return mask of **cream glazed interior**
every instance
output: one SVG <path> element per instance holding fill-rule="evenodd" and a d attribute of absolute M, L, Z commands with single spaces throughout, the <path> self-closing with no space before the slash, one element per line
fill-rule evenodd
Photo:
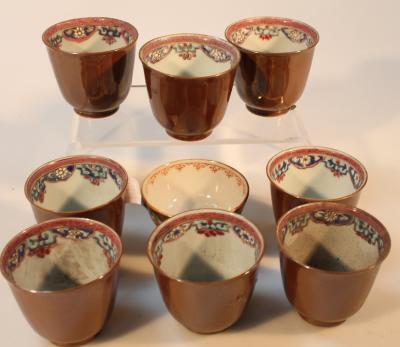
<path fill-rule="evenodd" d="M 225 72 L 237 65 L 240 59 L 240 54 L 236 48 L 223 40 L 209 36 L 196 34 L 178 34 L 158 38 L 148 42 L 141 49 L 139 55 L 142 62 L 151 68 L 166 74 L 181 77 L 206 77 Z"/>
<path fill-rule="evenodd" d="M 341 272 L 361 270 L 374 265 L 388 253 L 390 246 L 390 240 L 385 228 L 373 217 L 361 210 L 336 204 L 313 203 L 301 206 L 288 213 L 278 225 L 279 238 L 284 252 L 294 260 L 305 265 L 324 270 Z"/>
<path fill-rule="evenodd" d="M 367 172 L 361 163 L 354 158 L 342 152 L 328 148 L 318 147 L 298 147 L 280 152 L 270 160 L 267 166 L 267 174 L 272 183 L 284 191 L 292 195 L 303 198 L 312 199 L 336 199 L 350 195 L 360 190 L 365 184 L 367 180 Z"/>
<path fill-rule="evenodd" d="M 112 161 L 105 158 L 97 157 L 91 157 L 87 158 L 78 156 L 61 159 L 45 165 L 34 172 L 28 180 L 26 188 L 28 197 L 33 203 L 41 208 L 57 212 L 65 212 L 80 211 L 94 208 L 107 203 L 117 197 L 124 189 L 127 183 L 127 179 L 126 174 L 119 165 Z"/>
<path fill-rule="evenodd" d="M 75 287 L 89 283 L 106 274 L 118 261 L 121 254 L 121 243 L 116 233 L 104 225 L 87 219 L 67 218 L 52 220 L 32 227 L 17 236 L 6 246 L 3 256 L 2 268 L 7 278 L 18 286 L 27 290 L 44 291 L 56 291 Z"/>
<path fill-rule="evenodd" d="M 171 216 L 188 210 L 202 208 L 216 208 L 230 211 L 234 211 L 244 204 L 248 196 L 249 190 L 248 184 L 244 176 L 234 169 L 222 163 L 210 160 L 203 160 L 190 159 L 175 161 L 155 169 L 147 177 L 144 181 L 142 187 L 142 195 L 148 205 L 152 208 L 166 216 Z"/>
<path fill-rule="evenodd" d="M 159 267 L 167 276 L 178 279 L 192 281 L 214 281 L 230 279 L 244 273 L 258 263 L 263 254 L 263 239 L 257 228 L 242 217 L 228 212 L 204 209 L 184 213 L 171 218 L 156 228 L 150 239 L 149 252 L 153 265 Z"/>
<path fill-rule="evenodd" d="M 269 53 L 285 53 L 301 51 L 316 45 L 318 41 L 318 33 L 312 28 L 305 23 L 283 18 L 263 17 L 246 19 L 237 22 L 228 27 L 226 34 L 227 39 L 232 43 L 240 47 L 254 52 Z"/>
<path fill-rule="evenodd" d="M 84 18 L 71 20 L 59 23 L 47 29 L 43 35 L 43 39 L 47 46 L 69 53 L 96 53 L 119 49 L 127 46 L 137 40 L 138 34 L 135 28 L 128 23 L 115 19 L 98 17 L 100 18 Z"/>

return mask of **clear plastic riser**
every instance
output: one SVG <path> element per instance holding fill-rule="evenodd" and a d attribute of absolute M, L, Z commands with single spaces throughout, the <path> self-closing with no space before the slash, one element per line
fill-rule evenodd
<path fill-rule="evenodd" d="M 237 94 L 234 87 L 225 116 L 209 137 L 203 140 L 189 143 L 177 140 L 169 136 L 153 116 L 150 106 L 145 86 L 133 86 L 130 94 L 115 114 L 106 118 L 98 119 L 85 118 L 74 114 L 72 124 L 72 135 L 68 150 L 69 154 L 89 151 L 102 148 L 123 147 L 154 146 L 164 145 L 173 146 L 191 146 L 231 144 L 258 144 L 288 146 L 309 143 L 308 137 L 297 110 L 292 111 L 282 116 L 272 117 L 263 117 L 255 115 L 249 112 Z"/>

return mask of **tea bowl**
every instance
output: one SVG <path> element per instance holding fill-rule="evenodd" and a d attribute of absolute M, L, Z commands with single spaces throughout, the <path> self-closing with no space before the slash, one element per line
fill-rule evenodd
<path fill-rule="evenodd" d="M 129 93 L 131 85 L 135 54 L 135 49 L 138 33 L 134 26 L 118 19 L 102 17 L 90 17 L 73 19 L 61 22 L 51 26 L 42 34 L 42 41 L 46 46 L 58 85 L 65 99 L 74 109 L 77 114 L 87 117 L 96 118 L 109 116 L 116 112 Z"/>
<path fill-rule="evenodd" d="M 81 345 L 94 337 L 103 327 L 112 311 L 116 292 L 118 277 L 118 267 L 122 251 L 121 238 L 109 227 L 93 220 L 78 218 L 61 218 L 41 223 L 28 228 L 17 235 L 7 243 L 0 257 L 1 272 L 8 283 L 19 306 L 30 325 L 41 336 L 58 345 Z"/>
<path fill-rule="evenodd" d="M 240 58 L 240 53 L 234 46 L 225 41 L 215 37 L 197 34 L 176 34 L 156 38 L 148 42 L 141 47 L 139 54 L 143 66 L 147 89 L 153 114 L 157 120 L 170 136 L 180 140 L 193 141 L 203 139 L 210 135 L 212 131 L 223 119 L 231 93 L 236 71 Z"/>
<path fill-rule="evenodd" d="M 270 182 L 271 195 L 276 221 L 286 212 L 293 207 L 310 202 L 324 201 L 339 202 L 351 206 L 356 206 L 361 192 L 367 182 L 367 172 L 364 166 L 356 159 L 348 154 L 331 148 L 310 146 L 304 146 L 287 149 L 280 152 L 271 158 L 268 163 L 266 169 L 267 176 Z"/>
<path fill-rule="evenodd" d="M 314 50 L 319 40 L 319 36 L 316 30 L 307 24 L 292 19 L 273 17 L 258 17 L 243 19 L 228 26 L 225 32 L 226 39 L 238 48 L 241 54 L 241 61 L 237 71 L 236 80 L 236 87 L 239 95 L 245 103 L 248 110 L 257 115 L 268 116 L 281 115 L 293 109 L 303 93 L 311 66 Z"/>
<path fill-rule="evenodd" d="M 133 177 L 128 178 L 128 174 L 122 166 L 109 158 L 92 155 L 76 155 L 53 160 L 34 170 L 32 174 L 27 178 L 25 185 L 25 196 L 30 203 L 36 219 L 38 222 L 61 217 L 82 217 L 97 220 L 109 226 L 121 235 L 123 226 L 125 202 L 129 202 L 128 188 L 136 183 Z"/>
<path fill-rule="evenodd" d="M 186 212 L 176 215 L 165 221 L 154 230 L 149 239 L 147 249 L 147 253 L 154 270 L 162 296 L 166 306 L 173 317 L 184 326 L 197 333 L 212 333 L 224 330 L 236 322 L 240 317 L 251 297 L 255 285 L 257 268 L 264 253 L 264 243 L 261 233 L 252 223 L 242 216 L 228 211 L 209 209 L 200 209 Z"/>
<path fill-rule="evenodd" d="M 184 159 L 171 162 L 158 167 L 148 174 L 142 184 L 141 192 L 143 205 L 147 208 L 153 221 L 157 225 L 174 215 L 191 209 L 208 208 L 216 208 L 238 213 L 242 211 L 249 195 L 249 186 L 245 177 L 237 170 L 227 165 L 217 161 L 202 159 Z"/>
<path fill-rule="evenodd" d="M 357 312 L 363 305 L 372 287 L 380 266 L 389 253 L 391 245 L 390 237 L 386 229 L 377 219 L 361 209 L 331 202 L 320 202 L 307 204 L 294 208 L 281 217 L 276 226 L 276 234 L 280 250 L 280 259 L 282 278 L 287 298 L 302 318 L 315 325 L 326 326 L 338 325 Z"/>

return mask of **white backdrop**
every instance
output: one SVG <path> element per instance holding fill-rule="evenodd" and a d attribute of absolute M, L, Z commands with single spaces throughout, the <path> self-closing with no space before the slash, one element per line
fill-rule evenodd
<path fill-rule="evenodd" d="M 400 337 L 398 326 L 400 319 L 399 249 L 400 239 L 397 225 L 400 167 L 397 151 L 400 147 L 399 131 L 400 127 L 400 53 L 398 15 L 400 8 L 399 1 L 332 0 L 318 1 L 265 1 L 255 0 L 244 2 L 203 0 L 199 2 L 170 0 L 166 1 L 27 1 L 15 0 L 2 5 L 0 17 L 2 29 L 0 52 L 0 144 L 1 165 L 0 184 L 0 248 L 17 232 L 34 223 L 33 216 L 23 194 L 23 186 L 26 176 L 40 164 L 65 154 L 70 137 L 72 110 L 59 93 L 41 37 L 42 32 L 50 25 L 65 19 L 88 16 L 108 16 L 125 20 L 136 26 L 139 32 L 138 48 L 149 39 L 170 33 L 197 32 L 223 37 L 225 26 L 240 18 L 263 15 L 280 16 L 298 19 L 310 24 L 319 31 L 320 36 L 307 86 L 295 112 L 305 125 L 313 144 L 334 147 L 352 154 L 364 163 L 369 173 L 369 180 L 359 205 L 385 223 L 392 236 L 392 252 L 383 266 L 368 300 L 359 313 L 340 326 L 328 329 L 316 328 L 302 321 L 289 306 L 282 291 L 276 248 L 271 237 L 254 298 L 241 322 L 235 327 L 221 334 L 206 336 L 190 333 L 171 318 L 164 308 L 143 249 L 152 225 L 141 208 L 129 207 L 125 238 L 127 253 L 123 263 L 122 282 L 117 309 L 106 331 L 91 343 L 110 346 L 149 345 L 199 346 L 210 345 L 230 346 L 276 344 L 280 346 L 298 346 L 397 345 Z M 135 174 L 141 178 L 151 166 L 184 156 L 219 156 L 251 176 L 254 196 L 244 213 L 256 221 L 272 235 L 273 224 L 263 167 L 273 150 L 251 145 L 239 147 L 190 147 L 159 152 L 155 157 L 150 150 L 143 150 L 139 156 L 143 162 L 135 161 Z M 5 281 L 0 279 L 0 331 L 4 346 L 44 346 L 49 344 L 33 332 L 21 314 Z M 136 59 L 133 84 L 144 84 L 142 67 Z M 114 157 L 122 156 L 122 150 L 114 149 L 108 153 Z M 255 164 L 248 168 L 248 159 L 251 155 Z"/>

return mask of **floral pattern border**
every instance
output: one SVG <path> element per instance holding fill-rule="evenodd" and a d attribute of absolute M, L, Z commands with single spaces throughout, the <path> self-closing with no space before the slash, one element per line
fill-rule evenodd
<path fill-rule="evenodd" d="M 212 173 L 223 172 L 227 178 L 233 178 L 236 180 L 236 184 L 243 189 L 243 193 L 246 193 L 247 189 L 247 185 L 244 183 L 243 178 L 233 171 L 227 168 L 220 166 L 216 164 L 201 162 L 188 162 L 184 163 L 179 163 L 173 164 L 159 170 L 153 174 L 151 176 L 148 181 L 150 185 L 153 185 L 158 177 L 161 175 L 166 177 L 171 170 L 175 170 L 180 171 L 188 167 L 192 167 L 199 171 L 203 169 L 209 169 Z"/>
<path fill-rule="evenodd" d="M 371 225 L 355 216 L 352 215 L 331 210 L 319 210 L 314 212 L 300 215 L 288 221 L 282 229 L 282 235 L 284 240 L 288 233 L 292 236 L 303 231 L 308 224 L 310 220 L 315 223 L 338 226 L 353 225 L 353 229 L 356 234 L 372 245 L 377 245 L 379 253 L 384 250 L 384 241 L 382 237 Z"/>
<path fill-rule="evenodd" d="M 250 233 L 238 225 L 221 220 L 215 219 L 201 219 L 180 224 L 167 233 L 161 238 L 158 241 L 154 249 L 153 256 L 160 267 L 163 255 L 163 245 L 166 243 L 175 241 L 181 237 L 190 230 L 194 230 L 200 235 L 207 237 L 216 237 L 223 236 L 231 232 L 232 232 L 245 244 L 255 249 L 255 256 L 258 257 L 259 247 L 258 249 L 255 237 Z"/>
<path fill-rule="evenodd" d="M 320 163 L 324 164 L 326 168 L 330 170 L 334 176 L 339 177 L 349 175 L 354 189 L 359 189 L 364 182 L 364 180 L 357 171 L 357 170 L 348 163 L 343 160 L 341 160 L 331 157 L 322 155 L 310 154 L 306 154 L 293 157 L 282 161 L 275 165 L 271 175 L 273 179 L 279 183 L 285 178 L 285 174 L 289 169 L 291 165 L 299 169 L 306 169 L 314 167 Z"/>
<path fill-rule="evenodd" d="M 56 48 L 60 48 L 63 40 L 74 41 L 72 42 L 80 43 L 86 41 L 92 37 L 96 33 L 101 36 L 103 41 L 110 45 L 114 44 L 119 38 L 123 38 L 128 45 L 132 40 L 132 34 L 122 28 L 118 26 L 100 25 L 82 25 L 80 26 L 73 27 L 62 30 L 62 33 L 58 32 L 49 38 L 49 42 L 51 47 Z"/>
<path fill-rule="evenodd" d="M 46 230 L 39 234 L 31 236 L 15 247 L 15 248 L 8 259 L 6 267 L 9 274 L 10 274 L 19 266 L 26 256 L 30 257 L 35 256 L 42 258 L 50 254 L 52 249 L 58 245 L 58 238 L 61 238 L 76 241 L 82 241 L 90 238 L 94 238 L 99 246 L 102 248 L 107 259 L 109 267 L 117 260 L 118 252 L 116 245 L 114 245 L 110 237 L 98 231 L 96 231 L 90 228 L 74 227 L 59 227 Z"/>
<path fill-rule="evenodd" d="M 78 163 L 80 164 L 62 166 L 43 175 L 34 183 L 31 189 L 31 196 L 34 201 L 37 202 L 43 203 L 46 191 L 46 182 L 50 182 L 55 183 L 68 180 L 73 174 L 75 170 L 78 170 L 84 178 L 94 185 L 99 185 L 106 180 L 109 174 L 117 186 L 119 190 L 122 190 L 123 181 L 116 171 L 99 164 L 88 164 Z"/>
<path fill-rule="evenodd" d="M 278 37 L 280 33 L 283 33 L 285 37 L 289 40 L 294 43 L 305 43 L 307 47 L 311 47 L 314 43 L 312 37 L 308 34 L 298 29 L 290 27 L 283 26 L 269 25 L 252 25 L 245 27 L 241 28 L 235 31 L 231 35 L 231 39 L 234 43 L 239 45 L 243 44 L 248 37 L 253 33 L 262 40 L 269 40 L 275 37 Z"/>
<path fill-rule="evenodd" d="M 201 51 L 208 57 L 217 63 L 223 63 L 228 62 L 233 60 L 232 55 L 226 50 L 210 45 L 191 43 L 193 42 L 184 42 L 158 47 L 149 52 L 145 58 L 145 61 L 152 64 L 156 64 L 163 59 L 173 51 L 180 57 L 184 60 L 189 60 L 193 59 L 197 57 L 197 51 Z"/>

